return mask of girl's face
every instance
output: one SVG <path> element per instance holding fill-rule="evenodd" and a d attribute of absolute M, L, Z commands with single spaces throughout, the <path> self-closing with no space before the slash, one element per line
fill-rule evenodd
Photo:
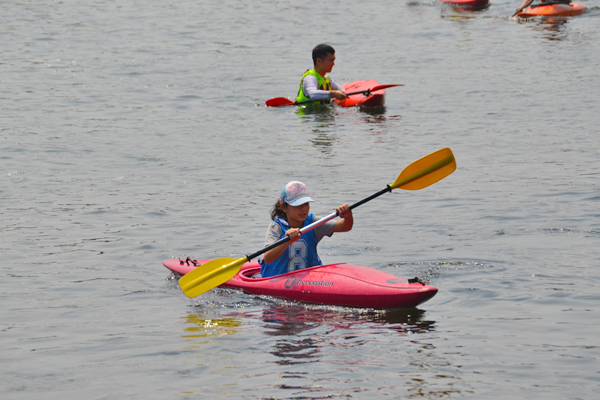
<path fill-rule="evenodd" d="M 299 206 L 292 206 L 288 204 L 284 203 L 283 209 L 286 214 L 287 220 L 291 227 L 297 228 L 302 226 L 310 211 L 310 203 L 306 203 Z"/>

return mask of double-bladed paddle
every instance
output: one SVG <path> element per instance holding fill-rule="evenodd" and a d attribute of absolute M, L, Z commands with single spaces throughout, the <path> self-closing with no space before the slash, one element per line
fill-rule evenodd
<path fill-rule="evenodd" d="M 307 100 L 298 102 L 294 102 L 286 98 L 282 97 L 278 97 L 266 101 L 266 106 L 271 107 L 287 106 L 294 105 L 298 105 L 315 102 L 321 100 Z M 405 86 L 402 84 L 390 84 L 388 85 L 381 85 L 365 90 L 355 92 L 347 93 L 347 97 L 348 96 L 359 94 L 364 94 L 368 96 L 373 92 L 391 87 L 400 86 Z"/>
<path fill-rule="evenodd" d="M 399 188 L 407 190 L 418 190 L 427 187 L 451 174 L 456 168 L 456 161 L 450 148 L 443 148 L 439 150 L 413 162 L 403 170 L 395 181 L 382 190 L 350 206 L 351 210 L 385 193 L 390 192 L 394 189 Z M 289 235 L 278 241 L 252 254 L 239 259 L 225 258 L 216 259 L 198 267 L 180 278 L 179 283 L 185 294 L 189 297 L 195 297 L 233 278 L 239 271 L 244 263 L 290 240 Z M 311 224 L 304 227 L 300 230 L 301 234 L 309 231 L 337 216 L 337 211 Z"/>

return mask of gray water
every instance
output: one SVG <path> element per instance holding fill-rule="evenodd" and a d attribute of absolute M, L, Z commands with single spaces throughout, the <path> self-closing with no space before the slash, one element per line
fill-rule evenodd
<path fill-rule="evenodd" d="M 3 1 L 1 14 L 0 109 L 0 297 L 0 394 L 3 399 L 365 399 L 369 398 L 594 399 L 600 387 L 600 193 L 599 100 L 600 86 L 600 1 L 586 1 L 592 12 L 580 17 L 521 21 L 509 18 L 521 1 L 493 1 L 487 9 L 471 13 L 429 2 L 345 0 L 314 3 L 284 1 L 70 2 Z M 325 216 L 341 203 L 352 203 L 386 187 L 411 162 L 442 147 L 451 147 L 457 160 L 458 171 L 432 186 L 415 192 L 394 191 L 356 209 L 354 230 L 325 239 L 318 248 L 324 261 L 366 265 L 406 278 L 417 276 L 440 289 L 434 298 L 415 309 L 384 311 L 308 306 L 218 288 L 190 301 L 161 262 L 176 257 L 241 257 L 262 248 L 270 211 L 281 187 L 290 180 L 306 181 L 316 200 L 311 211 Z M 264 108 L 267 98 L 294 96 L 315 44 L 324 42 L 335 46 L 337 59 L 331 76 L 339 83 L 366 78 L 406 86 L 388 89 L 386 107 L 379 110 L 338 109 L 301 115 L 293 108 Z"/>

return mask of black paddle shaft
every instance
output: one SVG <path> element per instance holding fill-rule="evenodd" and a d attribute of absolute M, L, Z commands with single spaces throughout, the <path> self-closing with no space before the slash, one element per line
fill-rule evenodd
<path fill-rule="evenodd" d="M 351 210 L 379 196 L 392 191 L 391 185 L 387 185 L 387 187 L 376 193 L 360 201 L 355 203 L 349 207 L 350 209 Z"/>

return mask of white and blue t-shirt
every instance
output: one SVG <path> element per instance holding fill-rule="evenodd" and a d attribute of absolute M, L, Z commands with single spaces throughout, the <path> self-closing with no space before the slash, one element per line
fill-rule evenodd
<path fill-rule="evenodd" d="M 325 236 L 332 236 L 336 223 L 335 221 L 328 221 L 310 231 L 302 234 L 299 240 L 289 245 L 280 257 L 276 260 L 270 263 L 265 263 L 262 259 L 260 260 L 262 277 L 269 277 L 322 264 L 317 252 L 317 243 Z M 285 232 L 290 229 L 287 221 L 279 219 L 275 219 L 270 225 L 267 231 L 265 243 L 266 247 L 285 237 Z M 304 222 L 304 227 L 322 218 L 310 213 Z"/>

